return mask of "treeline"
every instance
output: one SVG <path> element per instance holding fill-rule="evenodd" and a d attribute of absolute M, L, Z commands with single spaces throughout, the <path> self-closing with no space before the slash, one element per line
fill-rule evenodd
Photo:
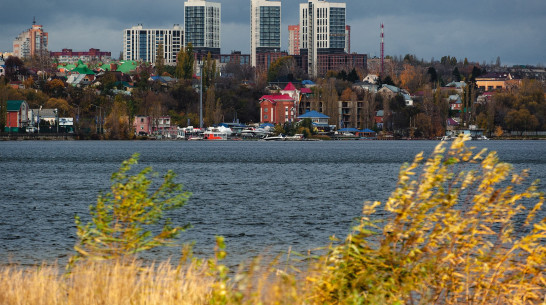
<path fill-rule="evenodd" d="M 269 71 L 257 71 L 250 66 L 231 63 L 219 68 L 210 55 L 203 60 L 201 68 L 196 64 L 193 49 L 189 46 L 178 54 L 176 66 L 163 65 L 160 57 L 157 65 L 141 64 L 132 75 L 123 75 L 118 72 L 105 72 L 98 75 L 94 83 L 85 87 L 68 86 L 63 77 L 56 76 L 56 67 L 49 58 L 49 69 L 42 69 L 45 60 L 32 59 L 25 61 L 11 57 L 6 60 L 6 76 L 0 79 L 0 101 L 19 99 L 26 100 L 32 108 L 58 108 L 60 117 L 75 117 L 76 132 L 88 136 L 99 136 L 114 139 L 133 138 L 132 122 L 135 116 L 142 115 L 154 118 L 169 115 L 175 124 L 199 126 L 199 81 L 195 74 L 202 69 L 203 85 L 204 123 L 208 126 L 222 122 L 240 121 L 246 123 L 259 123 L 259 98 L 275 89 L 270 84 L 292 82 L 297 83 L 308 78 L 292 57 L 283 57 L 271 64 Z M 330 116 L 330 124 L 345 127 L 369 128 L 403 137 L 436 137 L 445 134 L 447 118 L 456 118 L 463 126 L 476 125 L 492 133 L 501 131 L 546 130 L 546 106 L 543 81 L 522 79 L 521 86 L 498 92 L 488 99 L 479 99 L 481 93 L 476 86 L 476 77 L 500 67 L 500 58 L 495 66 L 486 66 L 448 56 L 428 62 L 409 54 L 402 57 L 386 57 L 385 70 L 377 85 L 388 84 L 404 89 L 413 97 L 413 106 L 407 106 L 401 94 L 389 95 L 368 92 L 354 84 L 370 74 L 380 74 L 376 67 L 370 65 L 365 72 L 355 69 L 328 72 L 325 78 L 314 79 L 317 85 L 311 89 L 313 93 L 301 99 L 299 112 L 315 110 Z M 456 93 L 462 95 L 463 111 L 450 111 L 448 97 Z M 462 94 L 454 90 L 438 90 L 451 82 L 465 82 L 467 86 Z M 152 75 L 176 77 L 176 82 L 165 84 L 159 80 L 149 81 Z M 120 93 L 128 81 L 134 86 L 130 95 Z M 383 127 L 378 126 L 376 115 L 383 109 Z M 1 108 L 0 128 L 5 124 L 5 107 Z M 340 107 L 350 115 L 350 120 L 346 122 L 340 114 Z M 19 90 L 10 85 L 19 82 Z"/>

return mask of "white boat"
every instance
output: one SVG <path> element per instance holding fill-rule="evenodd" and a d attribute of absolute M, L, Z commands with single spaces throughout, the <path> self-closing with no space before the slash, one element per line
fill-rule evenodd
<path fill-rule="evenodd" d="M 268 141 L 285 141 L 286 139 L 286 137 L 281 134 L 277 136 L 269 136 L 269 135 L 264 138 L 263 139 L 263 140 Z"/>
<path fill-rule="evenodd" d="M 300 141 L 304 139 L 304 138 L 303 134 L 296 134 L 293 136 L 287 136 L 286 135 L 285 140 L 290 141 Z"/>
<path fill-rule="evenodd" d="M 476 136 L 478 137 L 473 138 L 473 140 L 489 140 L 489 138 L 488 138 L 484 135 L 479 135 L 481 136 Z"/>

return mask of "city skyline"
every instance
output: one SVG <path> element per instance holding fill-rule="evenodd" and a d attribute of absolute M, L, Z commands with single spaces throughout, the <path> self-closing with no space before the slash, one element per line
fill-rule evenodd
<path fill-rule="evenodd" d="M 394 56 L 412 54 L 427 61 L 447 55 L 476 62 L 493 63 L 499 56 L 503 65 L 523 64 L 542 65 L 546 64 L 546 36 L 541 32 L 546 26 L 546 2 L 539 0 L 529 0 L 523 5 L 518 6 L 505 0 L 497 1 L 494 10 L 485 3 L 463 0 L 449 7 L 427 0 L 409 3 L 400 3 L 390 0 L 379 2 L 350 1 L 333 1 L 347 4 L 347 24 L 353 28 L 351 51 L 379 57 L 380 24 L 385 23 L 385 54 Z M 91 3 L 78 4 L 61 0 L 46 3 L 22 0 L 22 4 L 6 3 L 3 10 L 12 12 L 3 18 L 0 36 L 0 52 L 11 52 L 14 38 L 22 32 L 31 27 L 33 16 L 49 35 L 49 51 L 56 51 L 66 48 L 81 50 L 96 48 L 111 52 L 116 58 L 122 49 L 122 30 L 142 23 L 145 28 L 172 28 L 173 24 L 184 25 L 184 1 L 164 0 L 152 6 L 143 1 L 130 2 L 123 0 L 107 4 L 101 0 Z M 234 50 L 250 53 L 250 0 L 215 0 L 222 4 L 221 53 L 229 53 Z M 281 49 L 288 50 L 288 25 L 299 23 L 298 5 L 307 1 L 282 1 Z"/>

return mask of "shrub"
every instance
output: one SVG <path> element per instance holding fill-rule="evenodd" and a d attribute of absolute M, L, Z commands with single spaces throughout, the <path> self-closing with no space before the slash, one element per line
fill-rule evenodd
<path fill-rule="evenodd" d="M 413 162 L 402 167 L 397 188 L 383 206 L 378 202 L 365 204 L 360 223 L 341 245 L 331 247 L 331 251 L 322 261 L 323 273 L 310 280 L 317 281 L 316 297 L 319 304 L 532 304 L 544 302 L 546 279 L 544 274 L 546 258 L 546 219 L 536 221 L 535 217 L 543 202 L 543 194 L 537 191 L 537 181 L 526 188 L 522 184 L 528 172 L 515 173 L 509 164 L 500 162 L 494 151 L 486 155 L 484 150 L 476 154 L 464 145 L 467 138 L 458 138 L 447 152 L 441 143 L 425 163 L 421 152 Z M 537 201 L 527 213 L 525 205 Z M 383 209 L 381 216 L 377 216 L 379 206 Z M 374 220 L 385 217 L 383 212 L 389 216 L 383 221 Z"/>
<path fill-rule="evenodd" d="M 191 194 L 183 191 L 182 185 L 173 182 L 176 176 L 172 171 L 168 171 L 163 178 L 162 184 L 151 193 L 152 178 L 158 176 L 148 166 L 136 175 L 128 175 L 132 165 L 137 163 L 139 155 L 135 153 L 131 158 L 123 162 L 118 172 L 114 173 L 111 179 L 112 183 L 111 192 L 104 195 L 99 195 L 96 205 L 91 205 L 89 209 L 93 221 L 84 225 L 76 215 L 77 234 L 79 241 L 75 248 L 78 254 L 71 259 L 71 264 L 80 258 L 103 259 L 120 258 L 127 255 L 132 255 L 158 246 L 169 245 L 178 234 L 190 226 L 172 226 L 171 221 L 164 218 L 164 212 L 184 206 Z M 154 235 L 152 228 L 158 224 L 162 226 L 161 231 Z"/>

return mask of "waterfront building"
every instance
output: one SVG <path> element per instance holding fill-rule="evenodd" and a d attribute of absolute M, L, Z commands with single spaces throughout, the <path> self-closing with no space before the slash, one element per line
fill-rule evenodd
<path fill-rule="evenodd" d="M 81 60 L 82 62 L 101 61 L 107 62 L 111 61 L 111 52 L 104 52 L 97 49 L 92 48 L 87 51 L 76 51 L 76 52 L 71 49 L 63 49 L 59 52 L 50 52 L 50 56 L 56 59 L 58 63 L 72 63 L 77 62 Z"/>
<path fill-rule="evenodd" d="M 312 110 L 314 111 L 308 111 L 305 113 L 297 117 L 299 120 L 310 119 L 313 124 L 313 126 L 319 130 L 320 131 L 328 131 L 332 129 L 332 126 L 329 125 L 329 119 L 330 117 L 322 113 Z"/>
<path fill-rule="evenodd" d="M 300 28 L 299 24 L 297 25 L 289 25 L 288 28 L 288 54 L 291 55 L 300 55 L 300 46 L 301 48 L 300 39 Z"/>
<path fill-rule="evenodd" d="M 184 30 L 177 24 L 174 25 L 172 29 L 143 29 L 142 23 L 129 29 L 125 29 L 123 35 L 123 59 L 131 61 L 141 61 L 148 62 L 155 64 L 158 48 L 161 43 L 163 46 L 163 57 L 166 65 L 175 65 L 177 56 L 183 46 L 184 36 Z"/>
<path fill-rule="evenodd" d="M 23 100 L 8 100 L 6 103 L 7 109 L 6 113 L 6 117 L 5 132 L 20 132 L 24 127 L 28 126 L 29 122 L 28 113 L 29 107 L 27 102 Z"/>
<path fill-rule="evenodd" d="M 257 53 L 273 53 L 280 52 L 281 46 L 281 1 L 257 0 L 251 0 L 251 27 L 250 31 L 251 35 L 251 65 L 256 68 L 257 64 Z"/>
<path fill-rule="evenodd" d="M 188 0 L 184 4 L 184 16 L 185 36 L 184 45 L 186 46 L 191 42 L 195 54 L 200 54 L 200 57 L 206 56 L 209 52 L 212 54 L 220 54 L 221 32 L 221 4 L 219 3 L 203 0 Z"/>
<path fill-rule="evenodd" d="M 287 122 L 293 122 L 296 117 L 297 110 L 296 107 L 296 101 L 290 96 L 286 94 L 275 94 L 273 95 L 266 95 L 262 96 L 259 100 L 260 106 L 260 121 L 263 125 L 263 123 L 279 124 L 283 124 Z"/>
<path fill-rule="evenodd" d="M 320 54 L 343 54 L 346 46 L 346 3 L 338 3 L 328 2 L 324 0 L 308 0 L 308 3 L 300 3 L 300 26 L 301 48 L 306 50 L 307 58 L 307 70 L 309 75 L 314 76 L 319 75 L 318 66 L 318 59 Z"/>
<path fill-rule="evenodd" d="M 48 33 L 44 31 L 42 25 L 37 25 L 34 20 L 32 27 L 18 35 L 13 42 L 13 55 L 20 58 L 29 58 L 39 54 L 41 52 L 47 51 L 48 43 Z"/>

